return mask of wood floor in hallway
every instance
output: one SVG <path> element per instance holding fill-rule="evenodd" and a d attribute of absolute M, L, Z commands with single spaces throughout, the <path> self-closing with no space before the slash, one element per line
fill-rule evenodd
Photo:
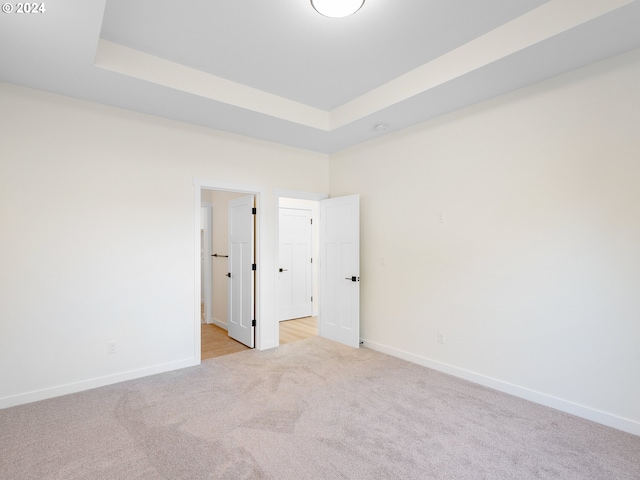
<path fill-rule="evenodd" d="M 232 339 L 228 336 L 227 331 L 213 324 L 201 324 L 201 356 L 202 360 L 238 352 L 249 349 L 246 346 Z M 280 322 L 280 345 L 309 338 L 317 335 L 317 317 L 307 317 L 303 318 Z"/>

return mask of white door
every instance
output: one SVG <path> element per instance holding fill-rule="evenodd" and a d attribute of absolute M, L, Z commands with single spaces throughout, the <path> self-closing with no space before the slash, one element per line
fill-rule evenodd
<path fill-rule="evenodd" d="M 238 341 L 252 348 L 254 347 L 254 295 L 255 273 L 252 267 L 254 263 L 254 196 L 251 195 L 229 200 L 229 223 L 228 227 L 229 243 L 229 276 L 228 329 L 228 335 Z"/>
<path fill-rule="evenodd" d="M 354 347 L 359 347 L 359 288 L 360 284 L 359 261 L 359 194 L 328 199 L 320 202 L 319 241 L 319 276 L 320 280 L 319 299 L 319 335 L 326 338 Z"/>
<path fill-rule="evenodd" d="M 279 257 L 278 280 L 279 299 L 278 306 L 278 321 L 312 316 L 312 222 L 312 210 L 291 208 L 279 208 Z"/>

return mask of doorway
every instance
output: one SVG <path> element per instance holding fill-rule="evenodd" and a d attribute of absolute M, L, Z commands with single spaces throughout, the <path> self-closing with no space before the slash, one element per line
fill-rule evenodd
<path fill-rule="evenodd" d="M 260 262 L 264 239 L 259 229 L 264 215 L 264 189 L 253 185 L 236 184 L 225 182 L 213 182 L 194 179 L 194 204 L 197 215 L 195 224 L 197 260 L 195 281 L 197 295 L 195 299 L 194 334 L 194 357 L 198 360 L 202 360 L 202 351 L 203 327 L 210 326 L 228 332 L 230 314 L 241 313 L 240 322 L 235 322 L 235 326 L 242 326 L 251 340 L 244 340 L 252 347 L 257 346 L 261 348 L 261 327 L 254 322 L 266 309 L 261 300 L 261 285 L 264 281 L 263 276 L 256 275 L 256 267 Z M 249 207 L 251 244 L 247 248 L 236 238 L 234 242 L 229 241 L 232 236 L 229 230 L 229 213 L 233 202 L 243 197 L 251 198 L 251 203 Z M 242 257 L 243 262 L 249 261 L 249 273 L 240 272 L 241 268 L 232 276 L 232 270 L 239 267 L 230 263 L 230 247 L 236 250 L 236 258 Z M 250 297 L 249 307 L 231 301 L 238 296 L 232 293 L 248 285 L 247 292 L 241 294 L 240 298 Z M 231 222 L 231 228 L 237 230 L 237 222 Z M 244 281 L 250 277 L 250 282 Z M 232 280 L 236 280 L 234 287 Z"/>
<path fill-rule="evenodd" d="M 289 190 L 268 189 L 256 185 L 194 179 L 194 210 L 195 214 L 194 229 L 194 281 L 196 294 L 194 298 L 194 355 L 196 362 L 201 360 L 201 243 L 200 236 L 201 190 L 217 190 L 255 195 L 257 213 L 255 219 L 255 260 L 257 267 L 255 286 L 255 312 L 257 323 L 254 329 L 255 345 L 260 350 L 276 347 L 280 344 L 279 323 L 275 318 L 276 302 L 275 286 L 278 272 L 278 254 L 277 250 L 278 222 L 277 209 L 280 197 L 318 201 L 327 199 L 329 195 Z M 358 194 L 320 203 L 321 216 L 328 220 L 321 223 L 324 229 L 319 236 L 319 250 L 318 259 L 324 258 L 324 276 L 319 274 L 318 295 L 323 295 L 326 308 L 319 307 L 320 324 L 319 335 L 330 338 L 334 327 L 349 335 L 348 339 L 335 337 L 337 341 L 357 347 L 359 324 L 359 273 Z M 339 248 L 353 260 L 347 263 L 334 261 L 346 257 L 333 255 L 336 251 L 331 245 L 343 245 Z M 260 227 L 267 224 L 268 216 L 270 225 L 275 225 L 275 232 L 265 235 Z M 333 237 L 327 233 L 336 232 L 350 232 L 345 238 Z"/>
<path fill-rule="evenodd" d="M 278 213 L 275 217 L 277 238 L 276 242 L 277 268 L 275 281 L 276 301 L 276 319 L 279 324 L 279 345 L 318 335 L 318 224 L 319 202 L 328 195 L 305 192 L 281 190 L 275 192 Z"/>
<path fill-rule="evenodd" d="M 245 349 L 238 342 L 225 337 L 234 335 L 234 330 L 229 328 L 230 306 L 230 285 L 238 279 L 229 277 L 233 267 L 230 263 L 229 248 L 237 243 L 230 242 L 230 216 L 234 203 L 243 198 L 250 200 L 249 210 L 253 208 L 254 197 L 243 193 L 201 188 L 201 312 L 202 316 L 201 337 L 201 358 L 209 358 L 222 352 L 231 353 Z M 246 337 L 238 340 L 249 347 L 253 346 L 253 331 L 248 323 L 241 333 Z M 250 216 L 251 232 L 246 233 L 253 236 L 253 220 Z M 252 237 L 247 248 L 253 250 L 253 239 Z M 256 317 L 252 311 L 247 323 Z M 250 298 L 248 308 L 252 308 L 253 298 Z"/>
<path fill-rule="evenodd" d="M 359 256 L 359 194 L 330 198 L 326 195 L 292 191 L 276 190 L 275 195 L 280 206 L 280 199 L 297 199 L 315 201 L 319 208 L 318 225 L 318 263 L 317 301 L 318 309 L 318 335 L 356 348 L 360 345 L 359 330 L 359 293 L 360 289 Z M 279 215 L 276 215 L 276 232 L 280 233 L 279 222 Z M 278 269 L 275 280 L 277 285 L 279 273 Z"/>
<path fill-rule="evenodd" d="M 279 345 L 312 337 L 318 334 L 317 304 L 318 300 L 318 254 L 317 250 L 318 202 L 313 200 L 280 197 L 278 203 L 278 243 L 277 247 L 278 259 L 277 279 L 275 287 L 276 291 L 276 319 L 279 323 Z"/>

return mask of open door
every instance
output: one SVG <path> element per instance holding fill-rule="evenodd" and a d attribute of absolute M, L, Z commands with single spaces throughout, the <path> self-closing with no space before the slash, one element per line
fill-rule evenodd
<path fill-rule="evenodd" d="M 254 290 L 255 286 L 254 253 L 254 232 L 255 228 L 254 213 L 254 195 L 250 195 L 229 200 L 228 232 L 229 238 L 229 274 L 229 296 L 227 329 L 230 337 L 254 349 Z"/>
<path fill-rule="evenodd" d="M 319 264 L 319 335 L 332 340 L 354 347 L 359 347 L 359 288 L 360 284 L 359 269 L 359 194 L 333 198 L 320 201 Z"/>

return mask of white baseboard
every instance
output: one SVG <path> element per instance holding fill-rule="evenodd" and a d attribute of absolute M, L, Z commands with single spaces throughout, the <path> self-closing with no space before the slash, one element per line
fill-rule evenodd
<path fill-rule="evenodd" d="M 227 324 L 215 318 L 212 318 L 212 321 L 208 324 L 212 324 L 217 326 L 225 330 L 228 330 L 228 328 Z"/>
<path fill-rule="evenodd" d="M 201 363 L 192 358 L 182 360 L 124 372 L 58 386 L 0 398 L 0 409 L 6 408 L 38 401 L 91 389 L 156 374 L 167 372 L 197 365 Z"/>
<path fill-rule="evenodd" d="M 407 352 L 373 342 L 362 339 L 362 346 L 420 365 L 445 373 L 518 397 L 567 413 L 636 435 L 640 436 L 640 422 L 618 416 L 526 388 L 464 369 L 436 361 Z"/>

